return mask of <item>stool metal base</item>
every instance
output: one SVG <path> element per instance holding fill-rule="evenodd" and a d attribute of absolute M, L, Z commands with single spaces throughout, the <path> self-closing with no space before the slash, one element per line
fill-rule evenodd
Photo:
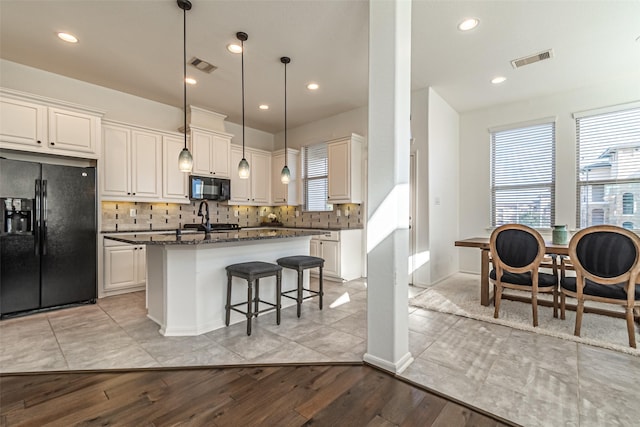
<path fill-rule="evenodd" d="M 319 297 L 319 309 L 323 310 L 323 269 L 324 261 L 322 258 L 307 256 L 294 256 L 277 259 L 279 265 L 285 268 L 296 270 L 298 274 L 298 278 L 297 289 L 282 292 L 282 296 L 296 300 L 297 304 L 297 318 L 301 317 L 301 307 L 304 300 L 316 297 Z M 317 291 L 304 287 L 303 273 L 305 269 L 317 268 L 319 269 L 319 290 Z M 303 295 L 304 290 L 312 294 L 305 297 Z M 296 297 L 287 294 L 296 292 Z"/>

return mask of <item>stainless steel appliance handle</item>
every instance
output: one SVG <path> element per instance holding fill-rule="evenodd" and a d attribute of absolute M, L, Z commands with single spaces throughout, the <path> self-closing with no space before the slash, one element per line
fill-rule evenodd
<path fill-rule="evenodd" d="M 35 208 L 34 231 L 33 229 L 34 237 L 34 247 L 35 255 L 38 256 L 40 255 L 40 231 L 41 209 L 41 204 L 40 206 L 41 196 L 40 192 L 41 190 L 41 180 L 36 178 L 35 183 Z"/>
<path fill-rule="evenodd" d="M 42 204 L 43 202 L 42 211 L 42 256 L 47 254 L 47 211 L 47 180 L 42 180 Z"/>

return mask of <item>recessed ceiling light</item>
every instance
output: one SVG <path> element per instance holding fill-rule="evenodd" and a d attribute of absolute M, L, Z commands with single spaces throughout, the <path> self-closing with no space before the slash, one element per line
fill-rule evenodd
<path fill-rule="evenodd" d="M 189 77 L 187 77 L 186 79 L 185 77 L 185 82 L 189 84 L 194 85 L 197 83 L 197 80 L 193 78 Z"/>
<path fill-rule="evenodd" d="M 259 105 L 259 109 L 263 110 L 267 110 L 269 109 L 269 105 L 264 104 L 260 104 L 262 105 Z"/>
<path fill-rule="evenodd" d="M 316 83 L 309 83 L 307 86 L 308 89 L 311 90 L 317 90 L 319 87 L 320 86 Z"/>
<path fill-rule="evenodd" d="M 68 33 L 60 32 L 57 35 L 60 39 L 66 42 L 73 43 L 77 43 L 78 41 L 78 39 L 73 35 Z"/>
<path fill-rule="evenodd" d="M 232 43 L 232 44 L 227 45 L 227 49 L 232 53 L 240 53 L 242 52 L 242 48 L 241 45 L 235 44 Z"/>
<path fill-rule="evenodd" d="M 499 84 L 502 83 L 507 80 L 506 77 L 502 76 L 497 76 L 491 80 L 491 83 L 495 84 Z"/>
<path fill-rule="evenodd" d="M 474 28 L 479 24 L 479 20 L 476 18 L 467 18 L 458 24 L 458 29 L 462 31 L 468 31 Z"/>

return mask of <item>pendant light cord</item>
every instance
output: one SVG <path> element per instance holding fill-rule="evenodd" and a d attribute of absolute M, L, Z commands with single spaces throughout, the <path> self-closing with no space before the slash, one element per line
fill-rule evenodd
<path fill-rule="evenodd" d="M 244 75 L 244 40 L 241 40 L 241 47 L 242 51 L 241 56 L 241 69 L 242 91 L 242 119 L 243 141 L 243 159 L 245 159 L 245 98 Z"/>
<path fill-rule="evenodd" d="M 183 99 L 184 137 L 184 148 L 187 149 L 187 125 L 186 98 L 187 94 L 186 71 L 186 7 L 183 11 L 183 65 Z"/>
<path fill-rule="evenodd" d="M 285 132 L 284 136 L 285 142 L 285 168 L 287 165 L 287 64 L 285 61 L 285 70 L 284 77 L 285 89 L 284 93 L 285 97 L 284 102 L 284 110 L 285 108 L 284 115 L 284 120 Z"/>

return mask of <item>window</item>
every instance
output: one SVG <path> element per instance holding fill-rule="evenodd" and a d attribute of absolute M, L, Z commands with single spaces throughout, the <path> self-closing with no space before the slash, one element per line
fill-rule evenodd
<path fill-rule="evenodd" d="M 327 203 L 328 197 L 328 166 L 327 143 L 321 143 L 314 145 L 306 146 L 302 148 L 303 166 L 303 193 L 304 203 L 303 210 L 308 211 L 332 211 L 332 205 Z"/>
<path fill-rule="evenodd" d="M 535 227 L 551 227 L 555 219 L 555 122 L 545 122 L 545 123 L 491 132 L 491 186 L 492 208 L 492 226 L 498 226 L 508 223 L 517 223 Z"/>
<path fill-rule="evenodd" d="M 636 104 L 633 108 L 627 107 L 575 114 L 577 146 L 577 223 L 581 228 L 599 224 L 610 224 L 622 226 L 640 222 L 640 215 L 634 208 L 634 200 L 640 196 L 640 107 Z"/>
<path fill-rule="evenodd" d="M 634 195 L 631 193 L 624 193 L 622 196 L 623 215 L 632 215 L 634 212 Z"/>

